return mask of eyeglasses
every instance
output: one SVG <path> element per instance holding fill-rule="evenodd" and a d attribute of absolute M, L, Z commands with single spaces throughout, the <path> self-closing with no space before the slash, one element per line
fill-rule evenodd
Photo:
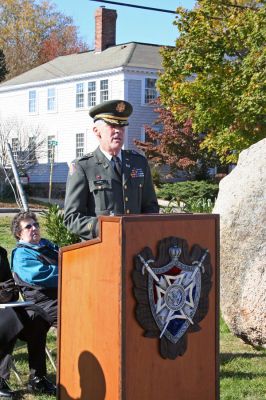
<path fill-rule="evenodd" d="M 28 224 L 24 227 L 21 229 L 25 229 L 29 230 L 33 227 L 35 227 L 37 230 L 39 227 L 39 223 L 37 222 L 35 222 L 31 224 Z"/>

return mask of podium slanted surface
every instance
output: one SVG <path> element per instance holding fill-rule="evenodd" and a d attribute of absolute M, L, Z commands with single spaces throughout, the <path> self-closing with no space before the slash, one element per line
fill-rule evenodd
<path fill-rule="evenodd" d="M 164 214 L 160 215 L 143 215 L 100 217 L 100 238 L 61 248 L 59 297 L 60 315 L 58 338 L 58 396 L 60 400 L 78 399 L 83 400 L 219 400 L 218 381 L 219 377 L 218 360 L 219 297 L 218 293 L 219 273 L 218 265 L 219 243 L 219 216 L 207 214 Z M 207 253 L 210 265 L 209 276 L 204 267 Z M 139 318 L 138 311 L 142 309 L 148 314 Z M 189 251 L 195 244 L 196 248 L 190 260 Z M 178 251 L 186 253 L 188 249 L 188 254 L 179 259 Z M 146 337 L 147 332 L 153 332 L 154 337 Z M 171 258 L 168 253 L 168 242 L 172 252 Z M 148 260 L 145 253 L 154 258 Z M 153 304 L 147 307 L 147 299 Z M 195 262 L 195 258 L 199 253 L 199 260 Z M 136 259 L 142 260 L 137 266 Z"/>

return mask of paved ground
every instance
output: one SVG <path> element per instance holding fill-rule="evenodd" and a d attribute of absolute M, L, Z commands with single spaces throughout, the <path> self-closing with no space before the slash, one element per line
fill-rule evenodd
<path fill-rule="evenodd" d="M 11 216 L 15 215 L 14 214 L 19 212 L 20 210 L 19 208 L 11 207 L 0 207 L 0 217 Z M 39 202 L 42 203 L 48 203 L 48 199 L 46 198 L 40 198 L 35 197 L 29 199 L 32 200 L 37 203 Z M 64 202 L 64 200 L 59 200 L 55 199 L 54 201 L 52 198 L 51 203 L 54 204 L 59 204 L 59 206 L 63 208 Z M 41 208 L 32 208 L 30 209 L 38 214 L 43 211 L 43 208 L 39 207 Z"/>
<path fill-rule="evenodd" d="M 20 211 L 18 208 L 0 208 L 0 217 L 9 216 L 11 216 Z M 172 210 L 172 212 L 180 212 L 180 210 L 177 205 L 174 205 L 174 204 L 167 201 L 159 199 L 158 201 L 160 206 L 163 208 L 168 207 L 170 203 L 171 208 L 175 207 Z M 64 200 L 60 199 L 52 199 L 51 202 L 53 204 L 58 204 L 62 209 L 64 205 Z M 35 197 L 30 199 L 33 200 L 38 203 L 38 202 L 43 203 L 48 203 L 48 199 L 44 198 Z M 31 209 L 38 214 L 43 210 L 41 209 L 35 209 Z"/>

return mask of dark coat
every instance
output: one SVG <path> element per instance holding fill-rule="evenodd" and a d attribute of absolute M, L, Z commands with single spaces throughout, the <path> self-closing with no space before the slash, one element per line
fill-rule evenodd
<path fill-rule="evenodd" d="M 4 346 L 17 336 L 22 329 L 23 329 L 23 325 L 24 311 L 22 310 L 17 313 L 13 308 L 8 308 L 4 309 L 0 309 L 0 347 Z M 10 268 L 7 256 L 7 252 L 4 248 L 0 247 L 0 282 L 3 282 L 13 277 Z"/>
<path fill-rule="evenodd" d="M 88 154 L 72 163 L 68 177 L 64 212 L 65 224 L 72 231 L 84 239 L 90 239 L 97 236 L 97 217 L 101 215 L 109 215 L 151 213 L 158 213 L 159 209 L 152 181 L 150 169 L 146 158 L 134 151 L 128 150 L 122 150 L 122 179 L 118 177 L 111 164 L 98 147 L 94 152 Z"/>

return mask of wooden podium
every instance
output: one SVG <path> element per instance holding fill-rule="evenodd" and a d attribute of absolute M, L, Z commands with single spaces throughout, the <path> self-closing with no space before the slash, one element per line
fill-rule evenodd
<path fill-rule="evenodd" d="M 207 214 L 162 214 L 160 215 L 142 215 L 101 217 L 99 238 L 78 244 L 61 248 L 60 264 L 59 307 L 60 318 L 58 336 L 58 399 L 63 400 L 77 399 L 89 400 L 214 400 L 219 398 L 218 379 L 219 379 L 218 358 L 219 305 L 218 284 L 219 216 Z M 149 246 L 156 258 L 158 241 L 171 236 L 187 239 L 189 247 L 196 244 L 209 249 L 212 269 L 212 286 L 209 295 L 209 306 L 207 315 L 200 323 L 201 331 L 188 335 L 188 345 L 184 355 L 173 360 L 163 359 L 158 350 L 158 339 L 144 337 L 142 328 L 135 317 L 136 300 L 133 293 L 132 272 L 134 268 L 134 258 L 144 247 Z"/>

